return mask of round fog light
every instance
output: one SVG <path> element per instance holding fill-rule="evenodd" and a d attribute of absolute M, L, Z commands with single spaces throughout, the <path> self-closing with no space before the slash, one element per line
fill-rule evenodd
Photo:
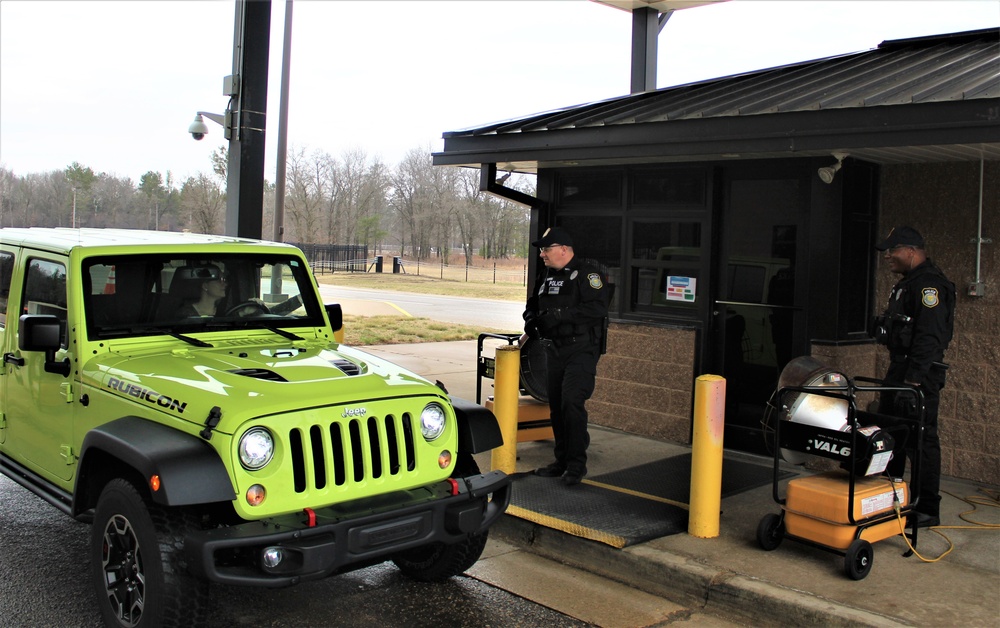
<path fill-rule="evenodd" d="M 439 455 L 438 460 L 439 468 L 444 469 L 446 468 L 451 464 L 452 456 L 451 452 L 447 450 L 443 450 Z"/>
<path fill-rule="evenodd" d="M 247 489 L 246 496 L 247 503 L 251 506 L 259 506 L 266 499 L 266 490 L 261 484 L 256 484 Z"/>
<path fill-rule="evenodd" d="M 282 548 L 278 547 L 269 547 L 264 549 L 262 556 L 262 563 L 265 568 L 272 569 L 278 566 L 284 559 L 284 552 Z"/>

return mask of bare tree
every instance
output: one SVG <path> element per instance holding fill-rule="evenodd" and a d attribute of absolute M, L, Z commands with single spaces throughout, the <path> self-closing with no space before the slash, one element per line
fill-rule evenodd
<path fill-rule="evenodd" d="M 181 206 L 186 215 L 189 227 L 192 231 L 209 234 L 216 233 L 222 233 L 223 229 L 225 208 L 225 194 L 215 179 L 203 173 L 198 174 L 187 179 L 181 190 Z"/>
<path fill-rule="evenodd" d="M 453 242 L 455 217 L 459 209 L 459 199 L 457 191 L 458 181 L 458 171 L 453 168 L 431 168 L 429 180 L 430 201 L 429 208 L 429 217 L 431 225 L 429 236 L 434 245 L 443 259 L 444 263 L 448 263 L 449 254 Z"/>
<path fill-rule="evenodd" d="M 328 156 L 317 152 L 311 159 L 306 157 L 304 149 L 292 149 L 287 160 L 286 181 L 286 214 L 290 220 L 292 228 L 287 239 L 297 240 L 303 242 L 316 242 L 320 240 L 318 236 L 321 232 L 324 209 L 328 206 L 329 188 Z"/>
<path fill-rule="evenodd" d="M 408 239 L 414 256 L 420 257 L 421 243 L 425 238 L 422 223 L 428 205 L 427 190 L 427 178 L 431 166 L 429 153 L 419 149 L 414 149 L 407 152 L 391 177 L 392 185 L 391 205 L 399 219 L 400 233 L 400 253 L 405 254 Z"/>
<path fill-rule="evenodd" d="M 17 183 L 17 178 L 12 171 L 4 167 L 0 167 L 0 227 L 3 227 L 5 220 L 9 226 L 13 226 L 14 190 Z"/>
<path fill-rule="evenodd" d="M 482 231 L 481 223 L 483 218 L 486 194 L 479 190 L 479 172 L 472 169 L 461 169 L 457 175 L 457 186 L 460 203 L 455 215 L 462 248 L 467 264 L 471 263 L 475 248 L 475 243 L 478 236 Z"/>
<path fill-rule="evenodd" d="M 137 196 L 136 189 L 130 179 L 101 174 L 91 187 L 91 196 L 85 208 L 78 206 L 78 224 L 83 226 L 106 227 L 146 227 L 146 220 L 140 204 L 136 202 Z"/>
<path fill-rule="evenodd" d="M 359 242 L 358 232 L 361 221 L 377 214 L 384 207 L 388 182 L 385 166 L 377 159 L 370 159 L 362 149 L 355 148 L 345 152 L 333 168 L 333 201 L 334 213 L 338 220 L 337 237 L 331 241 L 346 244 Z M 369 219 L 365 224 L 372 225 Z"/>

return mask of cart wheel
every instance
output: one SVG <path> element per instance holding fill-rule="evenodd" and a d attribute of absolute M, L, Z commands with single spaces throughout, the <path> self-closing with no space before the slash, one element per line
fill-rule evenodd
<path fill-rule="evenodd" d="M 782 542 L 785 532 L 785 527 L 781 516 L 773 513 L 764 516 L 759 523 L 757 530 L 757 540 L 763 550 L 767 551 L 771 551 L 777 548 Z"/>
<path fill-rule="evenodd" d="M 848 547 L 845 557 L 845 572 L 848 577 L 854 580 L 862 580 L 867 576 L 871 569 L 873 561 L 873 549 L 871 543 L 862 539 L 856 539 Z"/>

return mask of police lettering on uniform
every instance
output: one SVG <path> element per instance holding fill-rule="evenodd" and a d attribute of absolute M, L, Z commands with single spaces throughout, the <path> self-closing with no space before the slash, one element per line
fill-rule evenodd
<path fill-rule="evenodd" d="M 587 449 L 589 445 L 588 416 L 585 403 L 594 391 L 597 364 L 602 351 L 611 289 L 604 274 L 594 265 L 574 257 L 572 236 L 563 229 L 557 227 L 546 230 L 541 239 L 532 243 L 538 250 L 546 270 L 528 301 L 524 312 L 525 332 L 522 341 L 529 337 L 540 341 L 546 347 L 547 367 L 547 389 L 554 440 L 554 462 L 535 470 L 535 474 L 544 477 L 560 477 L 566 485 L 578 485 L 587 472 Z"/>
<path fill-rule="evenodd" d="M 956 291 L 954 286 L 926 255 L 922 236 L 912 227 L 900 226 L 891 230 L 887 238 L 875 247 L 882 252 L 890 270 L 902 277 L 890 292 L 888 305 L 883 314 L 874 320 L 872 334 L 876 341 L 887 346 L 891 358 L 884 382 L 893 385 L 907 384 L 918 387 L 922 392 L 925 406 L 923 443 L 920 453 L 918 501 L 909 525 L 922 526 L 939 525 L 941 455 L 938 428 L 938 411 L 940 392 L 944 385 L 947 366 L 944 362 L 944 353 L 952 338 Z M 893 416 L 912 414 L 916 405 L 914 396 L 903 393 L 882 393 L 878 413 Z M 909 445 L 899 446 L 887 471 L 895 477 L 901 477 L 906 466 L 902 448 L 911 449 L 916 435 L 909 434 Z"/>

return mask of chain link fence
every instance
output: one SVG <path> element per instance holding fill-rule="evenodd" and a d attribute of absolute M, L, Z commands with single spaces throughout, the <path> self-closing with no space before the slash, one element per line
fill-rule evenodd
<path fill-rule="evenodd" d="M 411 274 L 455 281 L 503 284 L 527 285 L 527 264 L 499 263 L 495 262 L 478 265 L 472 264 L 446 264 L 442 261 L 422 261 L 395 256 L 367 256 L 367 247 L 347 245 L 308 245 L 296 244 L 306 255 L 315 274 L 320 275 L 339 272 L 360 273 L 377 272 Z"/>

